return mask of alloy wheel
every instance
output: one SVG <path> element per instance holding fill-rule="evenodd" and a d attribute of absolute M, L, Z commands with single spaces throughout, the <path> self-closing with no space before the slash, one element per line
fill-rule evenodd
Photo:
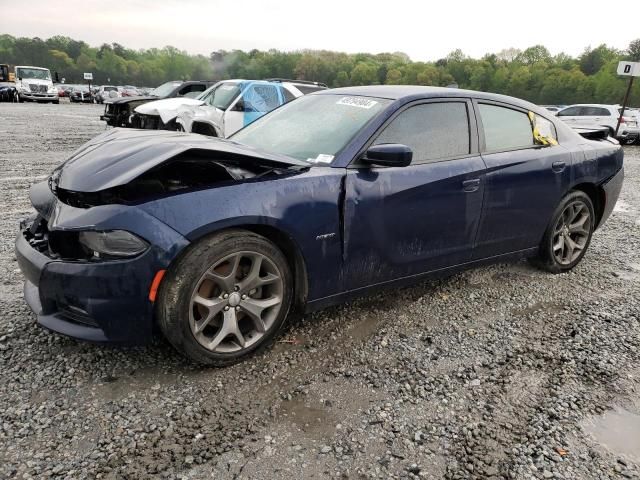
<path fill-rule="evenodd" d="M 579 258 L 581 254 L 587 246 L 592 230 L 592 216 L 588 207 L 582 200 L 575 200 L 567 205 L 559 217 L 554 228 L 552 244 L 553 254 L 556 261 L 562 265 L 569 265 Z"/>
<path fill-rule="evenodd" d="M 251 251 L 243 251 L 229 255 L 218 261 L 205 272 L 198 282 L 192 294 L 189 309 L 189 319 L 191 331 L 198 343 L 208 350 L 218 353 L 229 353 L 236 352 L 249 348 L 261 339 L 272 327 L 282 306 L 284 287 L 283 278 L 275 263 L 263 254 Z"/>

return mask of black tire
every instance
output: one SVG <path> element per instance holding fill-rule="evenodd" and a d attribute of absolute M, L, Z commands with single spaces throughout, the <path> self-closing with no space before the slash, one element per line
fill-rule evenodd
<path fill-rule="evenodd" d="M 53 101 L 52 102 L 52 103 L 57 105 L 58 104 L 60 103 L 59 100 L 55 100 Z"/>
<path fill-rule="evenodd" d="M 230 230 L 205 237 L 193 245 L 170 267 L 162 281 L 156 302 L 156 317 L 161 330 L 169 342 L 181 353 L 198 363 L 219 367 L 230 365 L 241 361 L 269 347 L 283 330 L 293 300 L 293 277 L 285 256 L 275 245 L 263 237 L 245 230 Z M 268 257 L 277 268 L 282 278 L 283 289 L 280 310 L 270 326 L 254 344 L 236 352 L 215 352 L 204 347 L 195 337 L 190 324 L 192 294 L 196 289 L 203 276 L 211 267 L 233 253 L 252 251 Z"/>
<path fill-rule="evenodd" d="M 593 204 L 589 196 L 581 191 L 570 191 L 562 200 L 554 212 L 540 244 L 537 257 L 532 259 L 534 264 L 538 267 L 554 274 L 566 272 L 574 268 L 583 258 L 590 244 L 596 222 L 595 211 Z M 561 262 L 554 250 L 554 241 L 558 239 L 558 227 L 560 223 L 564 223 L 564 217 L 562 217 L 570 206 L 576 206 L 580 206 L 584 205 L 589 215 L 588 225 L 583 236 L 584 243 L 578 252 L 570 258 L 565 259 L 565 263 Z M 563 249 L 566 241 L 562 240 Z M 561 252 L 560 257 L 564 256 Z"/>

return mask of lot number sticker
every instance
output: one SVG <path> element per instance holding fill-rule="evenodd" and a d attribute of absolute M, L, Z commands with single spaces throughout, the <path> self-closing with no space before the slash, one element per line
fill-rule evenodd
<path fill-rule="evenodd" d="M 361 108 L 369 109 L 376 105 L 378 102 L 370 99 L 359 97 L 343 97 L 336 103 L 339 105 L 344 105 Z"/>

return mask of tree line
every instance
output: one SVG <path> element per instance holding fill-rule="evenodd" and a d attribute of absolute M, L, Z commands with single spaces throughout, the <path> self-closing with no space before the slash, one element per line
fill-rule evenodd
<path fill-rule="evenodd" d="M 374 54 L 351 54 L 322 50 L 318 51 L 304 50 L 291 52 L 251 50 L 213 51 L 209 56 L 189 54 L 174 47 L 133 50 L 116 43 L 92 47 L 85 42 L 58 35 L 47 39 L 19 37 L 3 34 L 0 38 L 0 63 L 45 66 L 69 83 L 82 82 L 83 72 L 92 72 L 96 84 L 128 84 L 153 87 L 170 80 L 245 78 L 249 79 L 290 78 L 322 82 L 331 87 L 372 84 L 401 84 L 451 86 L 506 94 L 526 99 L 538 104 L 601 103 L 621 103 L 627 81 L 615 73 L 619 60 L 640 61 L 640 38 L 631 42 L 626 50 L 618 50 L 603 44 L 594 48 L 588 47 L 576 58 L 563 53 L 552 55 L 546 47 L 538 45 L 522 50 L 510 48 L 477 59 L 467 56 L 459 49 L 434 62 L 415 62 L 402 52 Z M 640 106 L 640 80 L 632 91 L 631 104 Z"/>

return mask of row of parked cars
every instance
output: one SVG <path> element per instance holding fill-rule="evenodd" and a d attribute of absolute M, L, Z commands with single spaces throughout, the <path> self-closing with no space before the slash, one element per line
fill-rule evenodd
<path fill-rule="evenodd" d="M 567 106 L 544 106 L 547 110 L 551 112 L 573 128 L 577 130 L 590 129 L 600 129 L 610 136 L 614 136 L 623 143 L 627 144 L 640 143 L 640 109 L 634 108 L 625 108 L 619 127 L 617 127 L 618 121 L 623 108 L 619 105 L 593 104 L 575 104 Z M 616 127 L 618 131 L 616 135 Z"/>
<path fill-rule="evenodd" d="M 105 113 L 101 118 L 112 126 L 192 132 L 210 136 L 226 138 L 263 115 L 292 100 L 306 94 L 326 89 L 326 85 L 316 82 L 274 78 L 265 80 L 252 80 L 236 79 L 217 82 L 169 82 L 157 88 L 147 97 L 139 97 L 106 100 Z"/>
<path fill-rule="evenodd" d="M 88 85 L 76 84 L 55 84 L 58 93 L 58 97 L 68 97 L 71 102 L 94 103 L 98 103 L 102 104 L 106 100 L 118 98 L 139 96 L 147 94 L 151 89 L 135 87 L 136 86 L 116 86 L 108 85 L 89 87 Z"/>
<path fill-rule="evenodd" d="M 204 81 L 172 81 L 164 84 L 144 95 L 130 95 L 120 91 L 120 87 L 101 86 L 90 101 L 105 103 L 105 110 L 101 118 L 109 125 L 116 127 L 192 132 L 210 136 L 226 138 L 268 112 L 298 97 L 327 88 L 323 83 L 275 78 L 264 80 L 233 79 L 215 83 Z M 617 124 L 622 108 L 618 105 L 590 104 L 548 105 L 542 107 L 555 115 L 584 136 L 611 136 L 626 144 L 640 143 L 640 109 L 626 108 L 618 128 Z"/>

